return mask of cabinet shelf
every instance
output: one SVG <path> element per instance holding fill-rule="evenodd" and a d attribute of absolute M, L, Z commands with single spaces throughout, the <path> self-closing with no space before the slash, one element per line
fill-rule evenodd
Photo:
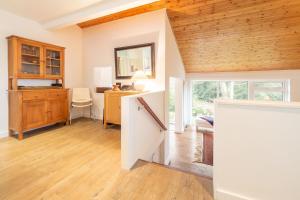
<path fill-rule="evenodd" d="M 34 63 L 26 62 L 22 62 L 22 64 L 29 65 L 39 66 L 41 64 L 39 63 Z"/>
<path fill-rule="evenodd" d="M 60 68 L 60 66 L 48 65 L 47 64 L 47 69 L 49 67 Z"/>
<path fill-rule="evenodd" d="M 25 56 L 36 58 L 40 58 L 40 56 L 31 54 L 27 54 L 23 53 L 20 55 Z"/>
<path fill-rule="evenodd" d="M 62 59 L 58 58 L 53 58 L 47 57 L 47 59 L 52 60 L 56 60 L 60 61 Z"/>

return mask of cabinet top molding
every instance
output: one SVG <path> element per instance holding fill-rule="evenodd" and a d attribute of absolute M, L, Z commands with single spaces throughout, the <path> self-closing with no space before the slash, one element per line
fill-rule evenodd
<path fill-rule="evenodd" d="M 41 45 L 46 46 L 48 46 L 56 48 L 61 48 L 59 49 L 63 50 L 66 48 L 61 46 L 60 46 L 47 43 L 38 41 L 36 40 L 34 40 L 22 37 L 14 35 L 11 35 L 5 38 L 8 40 L 15 39 L 21 40 L 25 40 L 29 42 L 38 43 Z"/>

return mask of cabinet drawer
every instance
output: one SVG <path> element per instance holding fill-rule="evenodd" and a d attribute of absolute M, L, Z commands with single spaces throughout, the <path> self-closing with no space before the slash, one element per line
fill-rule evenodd
<path fill-rule="evenodd" d="M 41 100 L 46 98 L 46 93 L 43 91 L 24 91 L 23 94 L 23 100 Z"/>
<path fill-rule="evenodd" d="M 65 91 L 52 91 L 48 93 L 48 99 L 58 99 L 67 98 L 67 92 Z"/>
<path fill-rule="evenodd" d="M 64 91 L 50 91 L 48 94 L 48 99 L 54 99 L 67 98 L 67 94 L 66 91 L 62 90 Z"/>

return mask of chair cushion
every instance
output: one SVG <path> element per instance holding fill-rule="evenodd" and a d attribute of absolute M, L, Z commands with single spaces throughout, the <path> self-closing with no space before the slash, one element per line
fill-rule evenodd
<path fill-rule="evenodd" d="M 93 100 L 91 99 L 76 99 L 74 100 L 73 98 L 72 103 L 89 103 Z"/>

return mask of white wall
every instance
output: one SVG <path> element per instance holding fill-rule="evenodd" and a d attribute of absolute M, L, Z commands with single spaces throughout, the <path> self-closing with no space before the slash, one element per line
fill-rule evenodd
<path fill-rule="evenodd" d="M 148 83 L 154 85 L 154 89 L 159 89 L 166 90 L 165 95 L 165 117 L 164 121 L 168 122 L 167 110 L 168 100 L 169 77 L 184 79 L 185 73 L 183 64 L 174 35 L 171 28 L 165 9 L 147 13 L 94 26 L 83 30 L 83 43 L 84 83 L 93 91 L 96 86 L 93 80 L 93 68 L 98 67 L 111 66 L 113 70 L 113 74 L 112 78 L 114 82 L 118 81 L 131 84 L 130 80 L 124 81 L 115 79 L 114 48 L 124 46 L 146 43 L 155 42 L 156 75 L 156 79 Z M 103 95 L 93 93 L 95 107 L 94 108 L 95 117 L 102 119 L 103 113 Z M 167 164 L 169 153 L 169 139 L 167 134 L 164 145 L 165 151 L 164 158 Z"/>
<path fill-rule="evenodd" d="M 184 66 L 179 50 L 174 33 L 173 32 L 169 19 L 167 15 L 165 15 L 165 19 L 166 23 L 165 22 L 166 29 L 165 34 L 166 49 L 165 53 L 166 57 L 166 76 L 170 76 L 182 79 L 183 81 L 185 78 L 185 70 Z M 170 80 L 166 80 L 167 83 Z"/>
<path fill-rule="evenodd" d="M 184 94 L 184 82 L 182 79 L 178 78 L 176 79 L 175 94 L 175 132 L 179 133 L 183 133 L 184 131 Z"/>
<path fill-rule="evenodd" d="M 183 84 L 181 84 L 185 78 L 185 69 L 183 63 L 175 37 L 170 23 L 166 14 L 165 19 L 166 23 L 165 24 L 166 28 L 165 33 L 165 40 L 166 44 L 165 55 L 165 62 L 166 70 L 165 77 L 166 75 L 165 82 L 165 102 L 166 108 L 165 112 L 168 113 L 169 101 L 168 103 L 169 97 L 169 82 L 170 77 L 175 78 L 176 82 L 176 99 L 175 112 L 176 128 L 178 132 L 182 132 L 184 130 L 180 130 L 183 126 L 182 122 L 183 114 L 183 94 L 178 92 L 183 91 Z M 165 156 L 164 154 L 166 165 L 169 161 L 169 135 L 167 135 L 164 142 Z M 170 121 L 167 113 L 165 116 L 165 121 L 168 122 Z"/>
<path fill-rule="evenodd" d="M 165 22 L 166 10 L 161 10 L 143 14 L 114 21 L 83 29 L 83 61 L 84 69 L 83 73 L 85 85 L 93 91 L 96 86 L 93 81 L 93 68 L 98 67 L 111 66 L 113 70 L 113 83 L 116 83 L 115 76 L 114 48 L 119 47 L 154 42 L 155 44 L 155 57 L 156 61 L 155 64 L 156 76 L 155 80 L 150 80 L 149 83 L 153 85 L 155 89 L 165 89 Z M 102 119 L 103 101 L 101 95 L 93 94 L 94 98 L 94 103 L 98 106 L 95 106 L 94 110 L 96 117 Z M 131 84 L 131 80 L 117 80 L 117 82 L 121 82 Z"/>
<path fill-rule="evenodd" d="M 143 97 L 144 99 L 162 122 L 164 123 L 165 112 L 165 108 L 164 101 L 165 95 L 163 91 L 159 91 L 157 92 L 153 92 L 135 95 L 127 96 L 122 97 L 121 115 L 121 121 L 122 125 L 121 130 L 121 145 L 122 169 L 131 169 L 137 160 L 140 159 L 152 162 L 154 154 L 159 148 L 166 135 L 164 131 L 159 131 L 161 130 L 159 126 L 152 117 L 137 100 L 137 97 Z"/>
<path fill-rule="evenodd" d="M 0 111 L 1 109 L 0 118 L 0 135 L 7 135 L 8 127 L 8 105 L 7 96 L 8 82 L 7 77 L 8 79 L 7 42 L 6 37 L 12 35 L 16 35 L 24 37 L 31 39 L 54 44 L 66 47 L 65 56 L 65 69 L 66 87 L 76 87 L 82 85 L 82 32 L 80 28 L 76 26 L 66 28 L 58 31 L 52 32 L 46 30 L 39 24 L 35 22 L 12 14 L 4 11 L 0 11 L 0 47 L 1 51 L 0 68 L 1 74 L 0 81 Z"/>
<path fill-rule="evenodd" d="M 215 106 L 215 125 L 214 148 L 214 188 L 216 200 L 244 200 L 248 199 L 263 200 L 292 200 L 300 199 L 299 181 L 300 173 L 300 160 L 299 156 L 300 148 L 299 144 L 300 138 L 300 103 L 285 103 L 242 101 L 224 101 L 218 100 Z"/>

